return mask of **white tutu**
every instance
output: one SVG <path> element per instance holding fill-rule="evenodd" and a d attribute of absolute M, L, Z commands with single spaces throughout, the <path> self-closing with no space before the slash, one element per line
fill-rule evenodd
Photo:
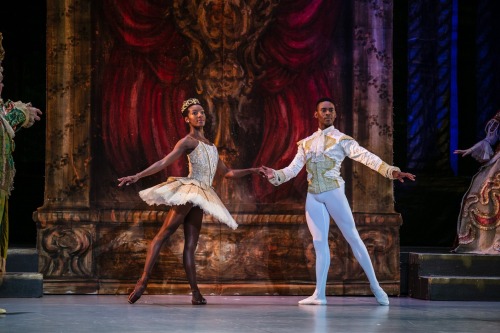
<path fill-rule="evenodd" d="M 167 181 L 139 192 L 140 197 L 148 204 L 162 205 L 162 204 L 170 206 L 175 205 L 182 205 L 190 202 L 196 206 L 200 207 L 203 211 L 233 229 L 237 228 L 237 224 L 213 189 L 213 188 L 193 178 L 185 177 L 169 177 Z"/>

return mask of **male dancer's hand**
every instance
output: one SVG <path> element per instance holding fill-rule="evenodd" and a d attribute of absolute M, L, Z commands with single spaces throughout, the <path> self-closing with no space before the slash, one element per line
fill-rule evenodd
<path fill-rule="evenodd" d="M 274 178 L 274 173 L 272 168 L 269 168 L 265 166 L 262 166 L 263 176 L 267 177 L 270 180 Z"/>
<path fill-rule="evenodd" d="M 260 166 L 262 167 L 255 168 L 257 174 L 262 177 L 264 178 L 268 177 L 266 175 L 266 171 L 265 173 L 264 167 Z"/>
<path fill-rule="evenodd" d="M 412 181 L 415 181 L 415 177 L 417 177 L 413 174 L 399 171 L 393 171 L 392 175 L 394 179 L 396 179 L 400 181 L 400 182 L 404 182 L 405 177 L 406 178 Z"/>

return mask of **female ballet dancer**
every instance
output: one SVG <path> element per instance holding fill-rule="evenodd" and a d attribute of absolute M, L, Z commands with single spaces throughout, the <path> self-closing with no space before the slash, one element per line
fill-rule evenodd
<path fill-rule="evenodd" d="M 254 168 L 234 170 L 227 168 L 223 161 L 219 159 L 217 148 L 205 138 L 203 129 L 206 119 L 205 112 L 198 99 L 191 98 L 183 102 L 181 113 L 189 127 L 189 133 L 177 142 L 173 150 L 162 159 L 154 163 L 144 170 L 134 175 L 119 178 L 119 186 L 128 185 L 136 182 L 141 178 L 157 173 L 171 164 L 183 155 L 187 154 L 189 165 L 189 175 L 185 177 L 171 177 L 165 182 L 139 192 L 140 197 L 150 205 L 158 205 L 163 204 L 171 207 L 162 226 L 149 245 L 143 272 L 128 300 L 132 304 L 138 300 L 145 290 L 152 270 L 163 244 L 176 230 L 183 223 L 185 241 L 183 253 L 183 264 L 192 293 L 192 305 L 203 305 L 207 303 L 205 299 L 200 292 L 197 283 L 194 256 L 198 241 L 202 223 L 203 212 L 209 214 L 216 219 L 234 229 L 238 228 L 237 224 L 225 207 L 211 186 L 215 173 L 219 172 L 227 178 L 239 178 L 254 173 L 263 175 L 261 168 Z"/>

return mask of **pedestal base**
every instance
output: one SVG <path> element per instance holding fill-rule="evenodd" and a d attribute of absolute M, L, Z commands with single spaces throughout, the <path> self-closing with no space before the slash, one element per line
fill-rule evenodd
<path fill-rule="evenodd" d="M 109 211 L 93 212 L 71 211 L 47 212 L 39 211 L 36 216 L 38 223 L 39 270 L 44 274 L 44 292 L 52 294 L 127 294 L 141 275 L 148 245 L 162 223 L 167 212 L 161 211 Z M 266 214 L 233 214 L 240 226 L 234 231 L 208 217 L 204 221 L 196 254 L 198 280 L 205 294 L 228 295 L 310 295 L 315 288 L 315 254 L 312 240 L 303 214 L 280 215 Z M 401 221 L 399 214 L 370 214 L 354 213 L 359 232 L 369 251 L 378 279 L 389 295 L 399 295 L 399 228 Z M 371 295 L 367 279 L 337 227 L 333 222 L 330 229 L 331 266 L 329 272 L 327 294 L 332 295 Z M 179 230 L 165 243 L 154 269 L 148 289 L 149 294 L 177 294 L 190 293 L 182 263 L 183 231 Z"/>

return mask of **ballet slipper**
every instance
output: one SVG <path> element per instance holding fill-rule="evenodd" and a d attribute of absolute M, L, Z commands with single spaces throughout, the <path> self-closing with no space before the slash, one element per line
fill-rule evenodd
<path fill-rule="evenodd" d="M 388 296 L 383 289 L 379 286 L 375 287 L 371 287 L 371 289 L 377 301 L 380 305 L 387 306 L 389 305 L 389 300 Z"/>
<path fill-rule="evenodd" d="M 326 298 L 321 298 L 319 297 L 315 294 L 313 294 L 313 295 L 309 297 L 298 302 L 299 305 L 326 305 L 327 303 L 327 302 Z"/>
<path fill-rule="evenodd" d="M 199 290 L 192 290 L 192 298 L 191 303 L 194 305 L 203 305 L 207 304 L 207 303 L 206 299 L 202 296 Z"/>
<path fill-rule="evenodd" d="M 128 298 L 128 302 L 131 304 L 135 303 L 141 297 L 144 292 L 146 288 L 146 284 L 147 284 L 142 278 L 137 281 L 137 282 L 132 293 L 130 294 Z"/>

